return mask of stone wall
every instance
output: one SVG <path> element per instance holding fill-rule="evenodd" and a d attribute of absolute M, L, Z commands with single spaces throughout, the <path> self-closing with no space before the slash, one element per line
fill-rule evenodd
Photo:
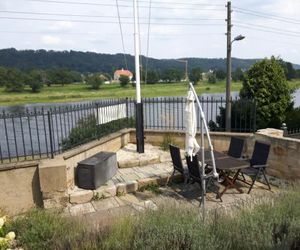
<path fill-rule="evenodd" d="M 270 154 L 268 160 L 269 167 L 267 168 L 267 172 L 269 175 L 288 180 L 299 180 L 300 176 L 300 140 L 291 138 L 283 137 L 283 131 L 274 129 L 263 129 L 254 134 L 240 133 L 212 132 L 210 134 L 214 149 L 218 151 L 227 151 L 229 147 L 231 137 L 235 136 L 245 138 L 246 142 L 244 150 L 244 155 L 251 158 L 254 146 L 256 140 L 271 144 Z M 165 131 L 145 130 L 145 142 L 147 142 L 158 146 L 162 144 L 164 139 L 168 140 L 184 149 L 185 135 L 182 131 L 173 132 L 175 131 Z M 132 130 L 131 137 L 131 141 L 135 142 L 135 134 Z M 200 135 L 197 135 L 198 142 L 200 142 Z M 205 147 L 208 147 L 206 139 Z"/>
<path fill-rule="evenodd" d="M 255 135 L 255 138 L 251 138 L 253 146 L 254 141 L 253 139 L 257 140 L 271 144 L 270 154 L 268 161 L 269 167 L 267 170 L 268 174 L 274 176 L 284 179 L 289 180 L 300 180 L 300 140 L 291 138 L 283 137 L 279 129 L 276 135 L 276 130 L 270 129 L 259 130 Z"/>
<path fill-rule="evenodd" d="M 164 140 L 169 140 L 173 143 L 181 147 L 182 148 L 184 148 L 185 142 L 185 133 L 181 131 L 163 131 L 149 130 L 145 130 L 145 142 L 148 143 L 158 146 L 162 144 Z M 238 133 L 216 132 L 211 132 L 210 135 L 214 149 L 220 151 L 227 151 L 229 146 L 231 137 L 235 136 L 238 137 L 244 138 L 246 139 L 252 136 L 254 134 L 244 133 Z M 131 142 L 135 142 L 135 131 L 132 131 L 131 134 L 130 140 Z M 200 134 L 197 134 L 197 141 L 200 142 Z M 208 144 L 207 140 L 205 140 L 205 146 L 207 149 L 208 145 Z M 246 144 L 245 151 L 247 151 L 247 146 Z"/>
<path fill-rule="evenodd" d="M 131 130 L 125 129 L 107 136 L 98 140 L 85 144 L 55 157 L 55 159 L 49 159 L 42 161 L 39 165 L 41 189 L 44 203 L 44 207 L 48 208 L 65 206 L 69 202 L 67 193 L 75 187 L 75 173 L 78 162 L 79 162 L 93 155 L 102 151 L 115 152 L 129 143 Z"/>
<path fill-rule="evenodd" d="M 27 210 L 35 206 L 39 206 L 43 205 L 47 208 L 65 206 L 69 201 L 69 191 L 74 188 L 74 174 L 78 162 L 87 158 L 101 151 L 111 151 L 115 152 L 130 142 L 135 143 L 135 129 L 126 129 L 86 144 L 57 156 L 53 159 L 49 159 L 38 162 L 31 162 L 6 165 L 0 167 L 0 181 L 1 185 L 0 198 L 0 208 L 6 209 L 9 214 L 16 214 Z M 259 131 L 255 134 L 235 133 L 214 132 L 210 133 L 214 148 L 219 151 L 224 151 L 228 150 L 231 136 L 242 137 L 246 139 L 246 145 L 244 154 L 251 157 L 255 140 L 266 142 L 271 144 L 268 173 L 270 175 L 289 180 L 296 180 L 300 178 L 300 140 L 282 137 L 282 131 L 269 129 Z M 165 141 L 169 141 L 178 145 L 183 148 L 185 143 L 185 133 L 181 131 L 165 131 L 145 130 L 145 142 L 159 146 Z M 197 135 L 198 142 L 200 140 L 199 135 Z"/>
<path fill-rule="evenodd" d="M 8 164 L 0 168 L 0 208 L 4 210 L 7 214 L 12 215 L 18 214 L 28 210 L 29 209 L 36 206 L 42 206 L 42 197 L 40 189 L 39 177 L 38 170 L 38 162 L 27 162 L 29 163 Z"/>

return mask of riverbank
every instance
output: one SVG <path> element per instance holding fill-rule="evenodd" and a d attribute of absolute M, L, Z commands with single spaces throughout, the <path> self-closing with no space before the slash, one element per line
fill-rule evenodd
<path fill-rule="evenodd" d="M 60 85 L 56 85 L 49 87 L 45 86 L 40 93 L 31 93 L 29 88 L 21 93 L 8 93 L 4 91 L 4 88 L 0 88 L 0 106 L 7 106 L 20 105 L 32 103 L 41 103 L 72 102 L 90 100 L 94 100 L 104 98 L 114 98 L 135 97 L 135 87 L 131 86 L 123 88 L 118 84 L 102 85 L 99 90 L 91 90 L 85 83 L 79 83 L 62 86 Z M 183 96 L 186 94 L 187 84 L 183 83 L 175 83 L 171 84 L 154 84 L 142 85 L 142 96 L 145 97 L 172 96 Z M 197 85 L 196 88 L 197 93 L 201 94 L 220 93 L 225 92 L 225 80 L 214 84 L 203 82 Z M 242 82 L 232 82 L 232 91 L 239 91 L 242 86 Z M 290 86 L 293 88 L 300 88 L 300 80 L 290 82 Z"/>

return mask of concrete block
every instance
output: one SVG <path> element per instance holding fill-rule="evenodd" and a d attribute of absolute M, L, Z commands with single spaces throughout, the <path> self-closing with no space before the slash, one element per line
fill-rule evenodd
<path fill-rule="evenodd" d="M 91 201 L 94 195 L 93 191 L 89 190 L 80 190 L 75 192 L 71 194 L 70 195 L 70 203 L 73 204 L 79 204 L 86 203 Z"/>

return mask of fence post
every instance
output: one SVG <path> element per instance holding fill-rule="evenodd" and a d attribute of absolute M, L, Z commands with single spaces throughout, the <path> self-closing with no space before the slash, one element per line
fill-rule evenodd
<path fill-rule="evenodd" d="M 253 128 L 253 132 L 256 132 L 256 115 L 257 117 L 256 108 L 256 102 L 254 99 L 254 121 Z"/>
<path fill-rule="evenodd" d="M 51 157 L 53 160 L 54 156 L 53 143 L 52 129 L 51 122 L 51 115 L 49 109 L 47 112 L 48 122 L 49 131 L 50 143 Z"/>
<path fill-rule="evenodd" d="M 126 119 L 127 126 L 128 128 L 129 123 L 128 125 L 129 121 L 129 116 L 128 103 L 128 98 L 127 96 L 125 102 L 126 100 L 126 117 L 127 121 Z"/>

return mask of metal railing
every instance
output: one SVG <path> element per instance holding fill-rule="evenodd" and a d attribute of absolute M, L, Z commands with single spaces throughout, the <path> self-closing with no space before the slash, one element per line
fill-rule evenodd
<path fill-rule="evenodd" d="M 5 163 L 46 158 L 50 158 L 65 151 L 85 143 L 102 137 L 108 134 L 119 130 L 123 128 L 134 127 L 135 109 L 135 100 L 129 98 L 119 99 L 103 100 L 90 103 L 77 105 L 59 106 L 51 108 L 46 108 L 27 110 L 21 113 L 16 113 L 2 112 L 0 115 L 0 163 Z M 185 130 L 185 106 L 186 98 L 182 97 L 163 97 L 161 98 L 147 98 L 143 99 L 144 109 L 144 129 L 170 130 Z M 255 131 L 256 115 L 255 103 L 251 101 L 243 101 L 236 99 L 232 101 L 232 131 L 243 132 L 251 132 Z M 200 98 L 203 110 L 209 123 L 210 130 L 217 131 L 225 131 L 225 99 Z"/>

